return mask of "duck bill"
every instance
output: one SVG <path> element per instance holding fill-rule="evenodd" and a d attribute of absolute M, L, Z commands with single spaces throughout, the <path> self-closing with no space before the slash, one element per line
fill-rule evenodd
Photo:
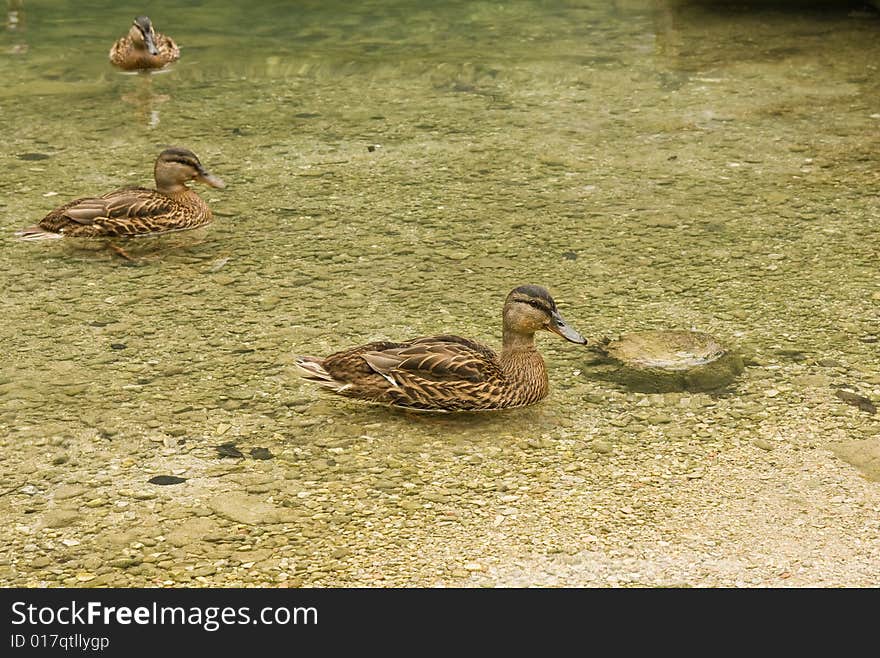
<path fill-rule="evenodd" d="M 569 326 L 558 312 L 554 311 L 549 322 L 546 326 L 547 330 L 557 334 L 571 342 L 579 344 L 587 344 L 587 339 L 582 336 L 575 330 Z"/>
<path fill-rule="evenodd" d="M 222 189 L 226 187 L 225 182 L 221 179 L 204 170 L 201 170 L 195 180 L 215 188 Z"/>

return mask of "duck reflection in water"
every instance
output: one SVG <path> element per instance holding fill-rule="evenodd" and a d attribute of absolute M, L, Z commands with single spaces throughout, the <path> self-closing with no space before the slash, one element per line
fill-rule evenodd
<path fill-rule="evenodd" d="M 24 32 L 25 24 L 25 17 L 23 9 L 23 0 L 7 0 L 6 31 L 21 34 Z M 7 53 L 13 55 L 18 55 L 26 53 L 29 48 L 28 43 L 22 42 L 13 44 L 8 48 Z"/>
<path fill-rule="evenodd" d="M 122 101 L 134 107 L 137 122 L 150 129 L 156 129 L 160 122 L 159 106 L 165 103 L 171 99 L 170 94 L 158 93 L 154 90 L 152 75 L 138 75 L 135 89 L 121 95 Z"/>

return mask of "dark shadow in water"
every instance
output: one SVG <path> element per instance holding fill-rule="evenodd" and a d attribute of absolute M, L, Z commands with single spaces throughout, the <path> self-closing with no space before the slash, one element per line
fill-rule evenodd
<path fill-rule="evenodd" d="M 835 30 L 840 21 L 858 19 L 875 23 L 880 29 L 880 2 L 819 0 L 802 2 L 793 0 L 662 0 L 655 3 L 654 20 L 656 40 L 655 51 L 659 76 L 665 89 L 679 89 L 689 78 L 688 73 L 745 62 L 772 62 L 810 52 L 814 47 L 813 41 Z M 776 37 L 785 30 L 801 37 L 781 47 Z"/>
<path fill-rule="evenodd" d="M 549 399 L 531 406 L 504 410 L 444 412 L 436 411 L 416 411 L 346 400 L 342 398 L 330 398 L 333 409 L 328 415 L 344 423 L 362 427 L 377 424 L 383 424 L 383 434 L 399 435 L 413 430 L 418 431 L 424 430 L 434 434 L 439 431 L 441 435 L 453 442 L 464 439 L 470 442 L 482 442 L 487 437 L 497 437 L 499 433 L 517 435 L 519 428 L 528 428 L 529 437 L 542 430 L 550 431 L 559 427 L 560 420 L 566 416 L 565 409 Z"/>
<path fill-rule="evenodd" d="M 793 14 L 802 14 L 806 12 L 827 12 L 837 14 L 845 14 L 849 12 L 871 8 L 873 3 L 869 0 L 719 0 L 665 0 L 657 3 L 658 7 L 668 8 L 675 12 L 683 12 L 696 7 L 701 11 L 723 15 L 733 15 L 758 11 L 789 12 Z M 876 8 L 875 2 L 872 8 Z"/>

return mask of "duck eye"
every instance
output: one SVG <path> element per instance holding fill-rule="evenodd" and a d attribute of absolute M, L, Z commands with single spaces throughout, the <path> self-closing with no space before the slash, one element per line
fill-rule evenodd
<path fill-rule="evenodd" d="M 535 308 L 545 313 L 549 314 L 550 312 L 544 304 L 536 300 L 532 299 L 528 299 L 520 301 Z"/>

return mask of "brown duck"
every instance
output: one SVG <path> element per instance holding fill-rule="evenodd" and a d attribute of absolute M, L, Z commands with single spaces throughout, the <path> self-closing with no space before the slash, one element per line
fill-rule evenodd
<path fill-rule="evenodd" d="M 503 340 L 500 354 L 474 341 L 454 335 L 441 335 L 419 338 L 404 342 L 375 342 L 338 352 L 325 358 L 301 356 L 295 360 L 304 378 L 342 396 L 411 409 L 448 411 L 487 410 L 525 406 L 539 401 L 548 395 L 549 387 L 546 366 L 535 345 L 534 336 L 539 329 L 553 332 L 574 343 L 585 344 L 587 340 L 565 323 L 547 289 L 536 285 L 526 285 L 515 288 L 508 296 L 503 307 Z"/>
<path fill-rule="evenodd" d="M 193 229 L 209 224 L 213 218 L 212 212 L 205 201 L 185 184 L 192 179 L 219 189 L 225 187 L 224 182 L 207 171 L 193 152 L 183 148 L 170 148 L 163 151 L 156 160 L 154 170 L 156 189 L 135 187 L 117 190 L 98 197 L 85 197 L 74 200 L 53 210 L 36 225 L 24 229 L 16 234 L 22 239 L 35 240 L 67 237 L 84 238 L 107 238 L 140 236 Z"/>
<path fill-rule="evenodd" d="M 117 40 L 110 50 L 109 57 L 112 64 L 126 71 L 147 70 L 161 69 L 178 60 L 180 52 L 176 43 L 169 37 L 155 32 L 151 21 L 146 15 L 135 18 L 127 35 Z"/>

